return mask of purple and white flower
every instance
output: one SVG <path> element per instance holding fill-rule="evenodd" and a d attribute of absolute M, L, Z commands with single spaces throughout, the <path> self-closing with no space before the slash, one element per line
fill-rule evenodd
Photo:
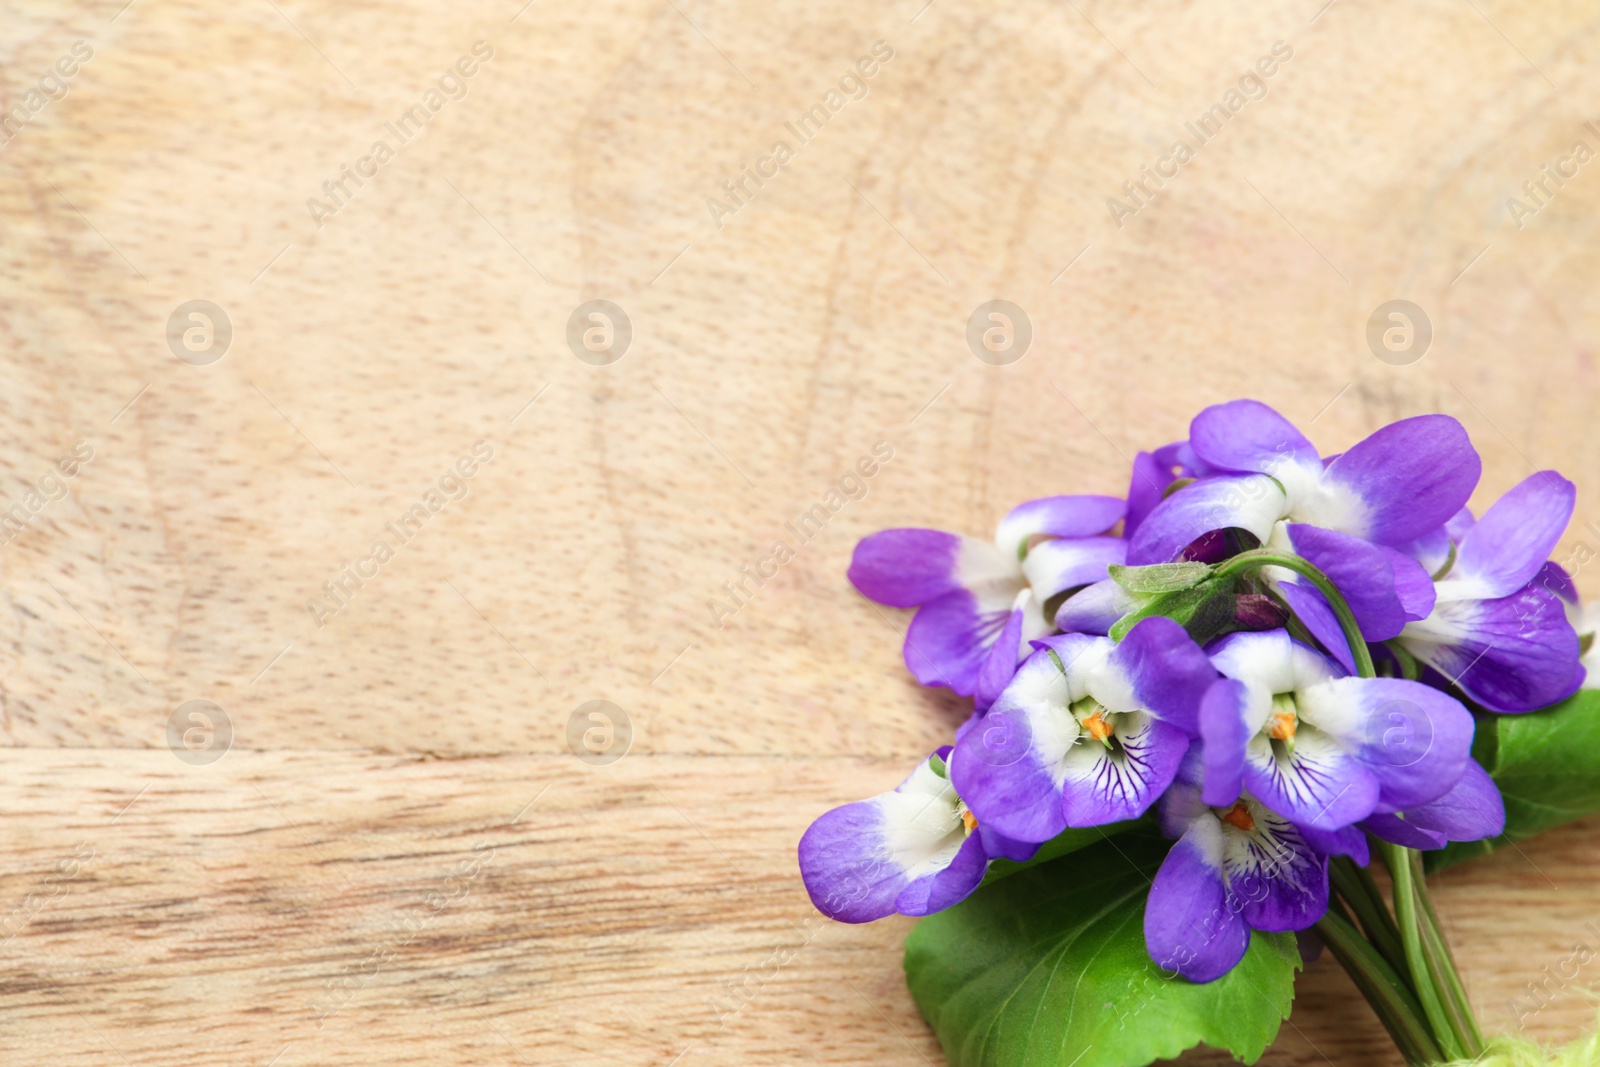
<path fill-rule="evenodd" d="M 848 923 L 868 922 L 896 913 L 919 917 L 947 908 L 970 895 L 980 885 L 991 858 L 1028 859 L 1038 846 L 1009 840 L 991 830 L 981 828 L 952 785 L 946 760 L 952 753 L 948 745 L 921 763 L 894 791 L 828 811 L 811 825 L 799 843 L 799 863 L 808 893 L 819 912 Z"/>
<path fill-rule="evenodd" d="M 1600 688 L 1600 622 L 1600 601 L 1583 601 L 1571 576 L 1561 564 L 1551 561 L 1546 563 L 1535 578 L 1534 584 L 1554 594 L 1562 600 L 1568 620 L 1578 637 L 1580 653 L 1580 665 L 1585 673 L 1580 688 L 1585 689 Z M 1593 550 L 1580 543 L 1573 553 L 1573 561 L 1580 566 L 1593 558 Z"/>
<path fill-rule="evenodd" d="M 1068 828 L 1101 825 L 1141 816 L 1170 784 L 1196 730 L 1200 696 L 1214 673 L 1203 653 L 1178 623 L 1158 617 L 1142 621 L 1118 644 L 1105 637 L 1071 634 L 1044 639 L 984 716 L 969 723 L 958 737 L 951 778 L 982 824 L 1018 841 L 1044 842 Z"/>
<path fill-rule="evenodd" d="M 1280 630 L 1229 634 L 1209 647 L 1211 662 L 1223 676 L 1206 692 L 1199 719 L 1203 748 L 1203 797 L 1211 806 L 1225 807 L 1246 790 L 1294 822 L 1317 830 L 1336 830 L 1374 815 L 1411 809 L 1437 798 L 1456 786 L 1467 765 L 1474 727 L 1471 715 L 1456 699 L 1436 688 L 1403 679 L 1350 677 L 1341 666 Z"/>
<path fill-rule="evenodd" d="M 1306 524 L 1378 545 L 1403 548 L 1442 525 L 1465 505 L 1479 478 L 1481 463 L 1460 423 L 1445 415 L 1430 415 L 1402 420 L 1379 430 L 1344 453 L 1325 461 L 1308 439 L 1272 408 L 1251 399 L 1208 407 L 1193 420 L 1188 444 L 1194 467 L 1207 473 L 1154 508 L 1131 538 L 1128 562 L 1135 565 L 1172 561 L 1205 533 L 1232 528 L 1246 529 L 1265 545 L 1279 523 Z"/>
<path fill-rule="evenodd" d="M 1108 565 L 1125 561 L 1126 541 L 1108 534 L 1126 514 L 1125 501 L 1109 496 L 1055 496 L 1023 503 L 1001 519 L 993 542 L 929 529 L 892 529 L 873 534 L 857 544 L 848 577 L 864 596 L 891 607 L 918 609 L 904 640 L 904 659 L 913 676 L 924 686 L 945 686 L 986 706 L 1003 689 L 1033 642 L 1054 630 L 1041 608 L 1055 594 L 1106 578 Z"/>
<path fill-rule="evenodd" d="M 1570 620 L 1560 581 L 1537 581 L 1574 510 L 1575 486 L 1551 470 L 1530 476 L 1506 493 L 1474 523 L 1469 514 L 1454 518 L 1453 555 L 1437 583 L 1434 608 L 1423 620 L 1406 623 L 1398 643 L 1485 708 L 1505 714 L 1535 710 L 1563 700 L 1582 685 L 1586 673 L 1580 662 L 1580 640 Z"/>
<path fill-rule="evenodd" d="M 1223 808 L 1206 804 L 1194 784 L 1179 780 L 1162 799 L 1160 810 L 1164 833 L 1177 839 L 1154 879 L 1146 905 L 1144 931 L 1148 954 L 1158 966 L 1198 983 L 1213 981 L 1230 971 L 1244 956 L 1253 930 L 1280 932 L 1305 930 L 1317 922 L 1327 910 L 1329 895 L 1328 863 L 1291 822 L 1247 793 Z"/>

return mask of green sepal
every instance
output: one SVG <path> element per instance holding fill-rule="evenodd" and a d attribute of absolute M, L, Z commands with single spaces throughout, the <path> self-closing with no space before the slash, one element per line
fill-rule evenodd
<path fill-rule="evenodd" d="M 1189 561 L 1142 566 L 1129 566 L 1113 564 L 1108 567 L 1109 576 L 1125 590 L 1137 594 L 1168 593 L 1193 587 L 1210 575 L 1213 569 L 1210 565 L 1198 562 Z"/>
<path fill-rule="evenodd" d="M 1208 578 L 1195 585 L 1154 596 L 1139 608 L 1119 620 L 1110 630 L 1111 639 L 1119 641 L 1141 620 L 1154 616 L 1165 616 L 1183 625 L 1195 641 L 1203 644 L 1232 623 L 1234 618 L 1234 577 Z"/>

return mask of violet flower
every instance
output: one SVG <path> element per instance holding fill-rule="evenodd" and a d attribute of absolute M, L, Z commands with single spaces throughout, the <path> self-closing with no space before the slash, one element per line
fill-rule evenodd
<path fill-rule="evenodd" d="M 1402 420 L 1380 429 L 1339 456 L 1324 461 L 1309 440 L 1273 409 L 1257 401 L 1239 400 L 1206 408 L 1192 421 L 1189 448 L 1208 474 L 1168 497 L 1148 515 L 1130 541 L 1129 563 L 1136 565 L 1171 561 L 1204 533 L 1240 527 L 1267 544 L 1279 522 L 1303 523 L 1380 545 L 1402 548 L 1443 524 L 1463 507 L 1479 479 L 1481 462 L 1461 424 L 1446 415 L 1429 415 Z"/>
<path fill-rule="evenodd" d="M 1141 816 L 1170 783 L 1196 729 L 1200 695 L 1214 674 L 1203 653 L 1178 623 L 1156 616 L 1133 627 L 1119 645 L 1104 637 L 1073 634 L 1044 639 L 984 717 L 970 721 L 959 735 L 951 777 L 981 823 L 1017 841 L 1044 842 L 1068 828 L 1101 825 Z"/>
<path fill-rule="evenodd" d="M 1351 677 L 1341 666 L 1280 630 L 1230 634 L 1209 647 L 1211 662 L 1223 676 L 1206 692 L 1199 720 L 1204 746 L 1204 800 L 1215 807 L 1227 807 L 1245 790 L 1296 823 L 1322 830 L 1336 830 L 1374 815 L 1412 809 L 1448 793 L 1463 776 L 1475 727 L 1471 716 L 1457 700 L 1439 689 L 1403 679 Z"/>
<path fill-rule="evenodd" d="M 1290 821 L 1247 793 L 1221 807 L 1207 805 L 1187 773 L 1163 796 L 1160 811 L 1164 833 L 1177 839 L 1152 883 L 1143 920 L 1147 952 L 1158 966 L 1200 984 L 1226 975 L 1244 956 L 1253 930 L 1279 932 L 1307 930 L 1327 911 L 1329 896 L 1328 863 Z"/>
<path fill-rule="evenodd" d="M 1027 502 L 1012 510 L 999 524 L 994 542 L 928 529 L 890 529 L 868 536 L 857 545 L 849 571 L 849 579 L 863 595 L 887 606 L 918 609 L 905 637 L 904 660 L 912 675 L 924 686 L 944 686 L 985 706 L 1002 690 L 1029 649 L 1029 643 L 1053 631 L 1042 612 L 1043 602 L 1059 592 L 1105 579 L 1108 565 L 1125 561 L 1126 541 L 1106 534 L 1125 516 L 1126 502 L 1109 496 L 1055 496 Z"/>
<path fill-rule="evenodd" d="M 1557 579 L 1536 581 L 1572 515 L 1576 492 L 1574 485 L 1551 470 L 1530 476 L 1509 491 L 1473 523 L 1469 514 L 1453 519 L 1455 555 L 1436 585 L 1436 603 L 1425 619 L 1406 623 L 1398 641 L 1403 648 L 1458 686 L 1481 706 L 1502 713 L 1526 712 L 1549 706 L 1574 693 L 1583 683 L 1586 671 L 1580 664 L 1580 644 Z"/>
<path fill-rule="evenodd" d="M 1433 607 L 1433 590 L 1426 571 L 1402 551 L 1461 510 L 1477 482 L 1482 465 L 1460 423 L 1444 415 L 1423 416 L 1387 425 L 1343 454 L 1324 461 L 1311 443 L 1284 417 L 1258 401 L 1240 400 L 1207 408 L 1192 421 L 1188 449 L 1176 455 L 1201 476 L 1160 503 L 1131 538 L 1128 559 L 1134 565 L 1171 561 L 1204 535 L 1227 529 L 1245 529 L 1262 544 L 1302 556 L 1329 576 L 1345 595 L 1367 641 L 1396 637 L 1407 621 L 1424 618 Z M 1349 669 L 1355 667 L 1331 609 L 1313 585 L 1291 571 L 1268 568 L 1261 575 L 1288 603 L 1308 629 Z"/>
<path fill-rule="evenodd" d="M 922 762 L 894 791 L 828 811 L 811 825 L 799 842 L 799 862 L 807 891 L 819 912 L 846 923 L 868 922 L 896 913 L 918 917 L 947 908 L 970 895 L 980 885 L 991 858 L 1028 859 L 1038 846 L 1011 841 L 987 828 L 981 828 L 952 785 L 946 760 L 952 753 L 947 745 Z"/>

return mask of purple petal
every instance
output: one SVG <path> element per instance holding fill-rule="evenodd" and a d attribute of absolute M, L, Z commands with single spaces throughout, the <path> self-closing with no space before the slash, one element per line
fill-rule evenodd
<path fill-rule="evenodd" d="M 1297 523 L 1288 525 L 1287 534 L 1296 552 L 1324 573 L 1346 599 L 1366 639 L 1375 642 L 1398 636 L 1409 616 L 1397 592 L 1397 585 L 1404 585 L 1411 594 L 1413 611 L 1425 596 L 1431 611 L 1432 583 L 1427 573 L 1414 561 L 1398 553 L 1345 534 Z M 1335 641 L 1323 641 L 1330 646 L 1343 643 L 1342 637 Z M 1426 609 L 1411 618 L 1426 618 Z M 1311 587 L 1311 591 L 1320 600 L 1322 595 Z M 1402 571 L 1397 580 L 1396 568 Z"/>
<path fill-rule="evenodd" d="M 1279 486 L 1264 474 L 1218 476 L 1193 483 L 1179 490 L 1164 500 L 1147 515 L 1131 539 L 1127 556 L 1130 566 L 1171 562 L 1191 543 L 1206 533 L 1229 528 L 1243 528 L 1265 543 L 1277 519 L 1283 517 L 1286 499 Z"/>
<path fill-rule="evenodd" d="M 1328 885 L 1327 860 L 1315 852 L 1294 826 L 1279 815 L 1255 804 L 1247 805 L 1255 827 L 1249 834 L 1229 824 L 1222 829 L 1229 846 L 1225 854 L 1225 868 L 1229 890 L 1243 904 L 1243 918 L 1252 928 L 1270 932 L 1284 932 L 1304 929 L 1314 924 L 1328 910 Z"/>
<path fill-rule="evenodd" d="M 1254 702 L 1250 687 L 1234 679 L 1222 678 L 1213 683 L 1206 691 L 1201 707 L 1199 721 L 1203 767 L 1203 800 L 1208 805 L 1225 807 L 1237 801 L 1243 787 L 1243 770 L 1248 743 L 1261 727 L 1267 715 L 1265 690 L 1257 690 Z"/>
<path fill-rule="evenodd" d="M 1395 583 L 1395 591 L 1405 617 L 1408 621 L 1425 619 L 1432 611 L 1437 599 L 1436 587 L 1431 576 L 1431 572 L 1415 559 L 1387 546 L 1378 546 L 1389 560 Z"/>
<path fill-rule="evenodd" d="M 1471 715 L 1453 696 L 1419 682 L 1389 678 L 1377 679 L 1341 678 L 1314 686 L 1296 694 L 1302 718 L 1339 739 L 1382 786 L 1377 811 L 1407 810 L 1441 796 L 1460 780 L 1467 762 L 1475 725 Z M 1295 818 L 1313 825 L 1329 827 L 1339 825 Z M 1366 817 L 1365 811 L 1347 823 Z"/>
<path fill-rule="evenodd" d="M 1475 516 L 1469 507 L 1464 507 L 1446 522 L 1445 526 L 1448 537 L 1454 542 L 1459 543 L 1476 522 Z"/>
<path fill-rule="evenodd" d="M 1249 926 L 1229 899 L 1222 873 L 1225 846 L 1219 821 L 1207 813 L 1198 818 L 1167 855 L 1151 886 L 1143 923 L 1148 954 L 1160 969 L 1177 973 L 1191 981 L 1203 983 L 1222 977 L 1242 959 L 1251 938 Z"/>
<path fill-rule="evenodd" d="M 1365 835 L 1358 825 L 1334 830 L 1322 830 L 1298 824 L 1295 828 L 1311 848 L 1322 856 L 1349 856 L 1358 866 L 1366 866 L 1370 861 L 1369 847 Z"/>
<path fill-rule="evenodd" d="M 1477 703 L 1495 712 L 1514 713 L 1536 710 L 1563 700 L 1583 684 L 1584 673 L 1579 664 L 1579 641 L 1561 598 L 1533 582 L 1511 596 L 1493 600 L 1442 600 L 1428 619 L 1408 624 L 1400 640 L 1407 650 L 1459 686 Z"/>
<path fill-rule="evenodd" d="M 1060 538 L 1040 543 L 1030 550 L 1022 566 L 1035 595 L 1044 600 L 1066 590 L 1089 585 L 1107 579 L 1109 565 L 1125 563 L 1128 543 L 1120 538 L 1104 537 Z"/>
<path fill-rule="evenodd" d="M 1189 441 L 1183 440 L 1163 446 L 1154 452 L 1155 461 L 1166 469 L 1175 469 L 1179 476 L 1195 478 L 1206 477 L 1220 472 L 1198 457 Z"/>
<path fill-rule="evenodd" d="M 1455 516 L 1466 503 L 1478 481 L 1482 464 L 1464 428 L 1455 419 L 1444 415 L 1426 415 L 1402 420 L 1380 429 L 1335 459 L 1328 467 L 1322 480 L 1325 495 L 1301 518 L 1394 547 L 1410 543 Z"/>
<path fill-rule="evenodd" d="M 1466 588 L 1457 596 L 1492 599 L 1511 595 L 1532 580 L 1547 560 L 1571 518 L 1576 498 L 1576 487 L 1554 471 L 1543 471 L 1527 478 L 1505 494 L 1467 531 L 1458 545 L 1458 556 L 1446 579 L 1451 583 L 1464 583 Z"/>
<path fill-rule="evenodd" d="M 1171 465 L 1162 463 L 1155 454 L 1140 451 L 1133 460 L 1123 533 L 1124 537 L 1131 537 L 1145 517 L 1160 503 L 1167 488 L 1176 478 Z"/>
<path fill-rule="evenodd" d="M 861 801 L 830 810 L 814 822 L 799 842 L 799 860 L 805 885 L 814 905 L 827 916 L 848 923 L 870 922 L 894 913 L 896 896 L 910 883 L 904 869 L 887 858 L 881 806 L 873 801 Z"/>
<path fill-rule="evenodd" d="M 1000 605 L 984 605 L 978 596 L 965 590 L 955 590 L 920 607 L 908 630 L 904 646 L 904 661 L 920 685 L 945 686 L 966 697 L 974 693 L 983 663 L 1012 616 L 1010 596 Z"/>
<path fill-rule="evenodd" d="M 1303 721 L 1298 727 L 1292 752 L 1280 756 L 1266 736 L 1258 735 L 1250 739 L 1243 772 L 1244 786 L 1266 805 L 1296 823 L 1320 829 L 1338 829 L 1366 817 L 1373 811 L 1381 792 L 1377 777 L 1335 738 Z"/>
<path fill-rule="evenodd" d="M 1212 816 L 1201 794 L 1200 785 L 1203 776 L 1201 746 L 1192 744 L 1182 761 L 1173 783 L 1157 804 L 1158 823 L 1163 835 L 1172 839 L 1182 838 L 1194 820 L 1202 816 Z"/>
<path fill-rule="evenodd" d="M 1581 606 L 1579 593 L 1571 576 L 1561 565 L 1554 562 L 1546 562 L 1534 578 L 1534 584 L 1551 592 L 1563 600 L 1570 609 L 1576 609 Z"/>
<path fill-rule="evenodd" d="M 1064 633 L 1052 635 L 1030 642 L 1035 650 L 1052 649 L 1057 653 L 1069 675 L 1073 677 L 1080 688 L 1074 690 L 1076 699 L 1083 695 L 1082 687 L 1089 666 L 1100 662 L 1115 645 L 1105 636 L 1074 633 Z"/>
<path fill-rule="evenodd" d="M 1011 613 L 1003 629 L 983 661 L 974 690 L 975 707 L 981 712 L 987 709 L 1011 681 L 1021 658 L 1023 649 L 1022 640 L 1025 616 L 1025 609 L 1019 605 Z"/>
<path fill-rule="evenodd" d="M 1383 840 L 1409 848 L 1424 851 L 1442 848 L 1448 842 L 1444 835 L 1413 824 L 1395 814 L 1376 814 L 1359 824 L 1363 830 Z"/>
<path fill-rule="evenodd" d="M 970 893 L 982 878 L 987 860 L 978 837 L 966 835 L 954 789 L 925 759 L 894 791 L 832 810 L 814 822 L 799 842 L 799 862 L 808 892 L 819 911 L 845 922 L 867 922 L 895 912 L 920 914 L 946 907 Z"/>
<path fill-rule="evenodd" d="M 1199 736 L 1200 700 L 1217 674 L 1209 659 L 1181 625 L 1166 617 L 1150 617 L 1133 626 L 1090 680 L 1090 693 L 1106 707 L 1119 711 L 1141 709 L 1193 736 Z"/>
<path fill-rule="evenodd" d="M 946 909 L 963 900 L 979 887 L 987 868 L 988 860 L 979 835 L 973 834 L 963 842 L 949 866 L 912 880 L 904 887 L 895 900 L 895 911 L 908 916 L 923 916 Z"/>
<path fill-rule="evenodd" d="M 1227 530 L 1215 530 L 1202 535 L 1185 547 L 1178 557 L 1179 561 L 1204 563 L 1210 565 L 1214 565 L 1236 554 L 1238 549 Z"/>
<path fill-rule="evenodd" d="M 1506 817 L 1503 798 L 1493 780 L 1480 764 L 1470 758 L 1461 779 L 1453 789 L 1435 800 L 1406 811 L 1407 820 L 1419 827 L 1442 834 L 1447 841 L 1473 841 L 1497 836 L 1504 832 Z"/>
<path fill-rule="evenodd" d="M 1090 827 L 1136 818 L 1144 814 L 1172 782 L 1189 744 L 1189 736 L 1182 730 L 1140 711 L 1117 716 L 1115 736 L 1121 747 L 1115 752 L 1089 737 L 1082 738 L 1059 760 L 1065 775 L 1062 781 L 1062 809 L 1068 827 Z"/>
<path fill-rule="evenodd" d="M 1354 657 L 1339 621 L 1324 597 L 1315 587 L 1297 577 L 1277 582 L 1277 590 L 1303 625 L 1346 670 L 1352 672 L 1356 670 Z"/>
<path fill-rule="evenodd" d="M 979 823 L 978 833 L 982 841 L 984 851 L 990 859 L 1002 858 L 1017 862 L 1025 862 L 1030 859 L 1037 853 L 1040 846 L 1040 842 L 1021 841 L 1004 836 L 986 825 Z"/>
<path fill-rule="evenodd" d="M 1435 586 L 1420 564 L 1392 549 L 1352 539 L 1348 540 L 1366 547 L 1338 562 L 1325 557 L 1320 563 L 1346 595 L 1364 639 L 1378 642 L 1397 636 L 1408 622 L 1424 618 L 1433 610 Z M 1299 575 L 1277 581 L 1276 589 L 1310 633 L 1349 671 L 1355 673 L 1355 660 L 1340 623 L 1322 593 Z M 1300 526 L 1293 529 L 1307 530 L 1312 528 Z M 1354 565 L 1359 558 L 1365 566 Z"/>
<path fill-rule="evenodd" d="M 958 535 L 927 529 L 889 529 L 870 535 L 857 544 L 848 573 L 849 580 L 865 597 L 892 607 L 915 607 L 961 587 L 956 572 L 964 538 Z"/>
<path fill-rule="evenodd" d="M 1451 541 L 1447 526 L 1439 526 L 1406 545 L 1399 546 L 1399 550 L 1417 562 L 1430 576 L 1439 572 L 1450 559 Z"/>
<path fill-rule="evenodd" d="M 1065 632 L 1105 635 L 1118 620 L 1138 607 L 1142 601 L 1109 578 L 1090 585 L 1068 597 L 1059 607 L 1054 620 L 1057 628 Z"/>
<path fill-rule="evenodd" d="M 1068 710 L 1073 695 L 1069 684 L 1046 652 L 1031 655 L 983 718 L 961 733 L 950 765 L 953 784 L 982 826 L 1017 841 L 1044 842 L 1067 828 L 1062 809 L 1059 770 L 1062 757 L 1078 738 L 1080 728 Z M 1071 649 L 1061 656 L 1064 662 L 1072 662 Z"/>
<path fill-rule="evenodd" d="M 1123 518 L 1126 510 L 1126 502 L 1116 497 L 1093 495 L 1064 495 L 1036 499 L 1017 506 L 1004 517 L 998 526 L 995 543 L 1013 558 L 1021 558 L 1020 550 L 1033 535 L 1080 538 L 1104 534 Z"/>
<path fill-rule="evenodd" d="M 1314 446 L 1286 419 L 1267 405 L 1254 400 L 1242 399 L 1206 408 L 1192 421 L 1190 443 L 1197 456 L 1217 469 L 1275 475 L 1287 465 L 1321 469 L 1321 460 Z"/>

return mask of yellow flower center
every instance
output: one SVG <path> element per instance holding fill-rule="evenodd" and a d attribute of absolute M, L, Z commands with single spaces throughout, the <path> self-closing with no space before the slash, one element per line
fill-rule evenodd
<path fill-rule="evenodd" d="M 1254 830 L 1254 820 L 1244 801 L 1239 800 L 1228 811 L 1221 816 L 1222 820 L 1244 831 L 1248 832 Z"/>
<path fill-rule="evenodd" d="M 1082 720 L 1082 726 L 1095 740 L 1103 742 L 1113 733 L 1113 725 L 1104 718 L 1103 709 L 1097 709 L 1094 713 Z"/>

